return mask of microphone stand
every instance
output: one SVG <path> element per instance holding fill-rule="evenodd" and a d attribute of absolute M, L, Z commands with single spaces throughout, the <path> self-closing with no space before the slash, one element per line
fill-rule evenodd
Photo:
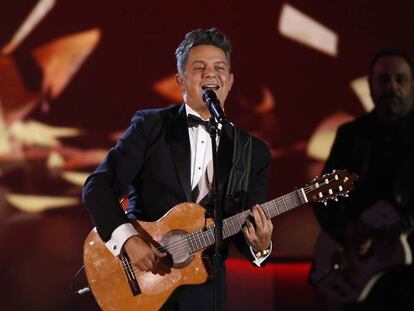
<path fill-rule="evenodd" d="M 223 242 L 223 218 L 219 195 L 219 185 L 217 163 L 217 147 L 216 138 L 218 134 L 218 124 L 213 116 L 209 120 L 208 130 L 210 135 L 212 146 L 213 174 L 213 182 L 212 195 L 214 202 L 214 217 L 215 249 L 213 257 L 213 268 L 214 290 L 214 311 L 222 311 L 222 300 L 220 288 L 221 288 L 221 269 L 223 262 L 222 248 Z"/>

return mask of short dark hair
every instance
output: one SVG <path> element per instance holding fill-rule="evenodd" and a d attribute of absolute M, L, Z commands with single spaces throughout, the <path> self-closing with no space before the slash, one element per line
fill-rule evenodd
<path fill-rule="evenodd" d="M 406 61 L 410 68 L 411 76 L 413 79 L 414 68 L 413 63 L 410 56 L 408 54 L 401 50 L 396 48 L 384 48 L 377 52 L 371 60 L 369 67 L 369 81 L 371 81 L 374 66 L 378 61 L 379 59 L 387 57 L 400 57 L 404 59 Z"/>
<path fill-rule="evenodd" d="M 232 46 L 231 42 L 225 34 L 216 28 L 212 28 L 205 30 L 200 28 L 189 32 L 185 35 L 185 39 L 180 43 L 175 52 L 177 63 L 177 67 L 178 73 L 182 74 L 184 71 L 184 67 L 187 61 L 188 55 L 191 49 L 192 48 L 198 45 L 203 45 L 203 44 L 215 46 L 219 48 L 224 52 L 230 65 L 231 60 Z"/>

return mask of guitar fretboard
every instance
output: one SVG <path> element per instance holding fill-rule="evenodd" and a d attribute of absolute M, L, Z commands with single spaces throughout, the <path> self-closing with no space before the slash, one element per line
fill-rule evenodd
<path fill-rule="evenodd" d="M 303 188 L 296 189 L 290 193 L 265 203 L 261 205 L 267 217 L 272 218 L 286 212 L 307 202 L 308 202 Z M 191 254 L 194 253 L 209 246 L 214 244 L 215 240 L 214 223 L 200 230 L 188 234 L 187 238 Z M 246 219 L 252 215 L 252 213 L 249 209 L 245 211 L 230 217 L 223 220 L 223 239 L 225 239 L 236 234 L 241 231 Z"/>

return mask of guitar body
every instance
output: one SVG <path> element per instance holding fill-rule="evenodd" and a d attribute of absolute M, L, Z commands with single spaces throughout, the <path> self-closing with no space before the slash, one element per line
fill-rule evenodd
<path fill-rule="evenodd" d="M 326 233 L 322 230 L 316 244 L 313 268 L 310 275 L 310 279 L 317 289 L 333 300 L 344 303 L 356 302 L 360 302 L 364 300 L 380 277 L 388 269 L 400 265 L 410 264 L 412 261 L 412 256 L 410 248 L 407 241 L 407 234 L 402 234 L 396 235 L 380 241 L 373 243 L 371 252 L 366 256 L 361 258 L 351 250 L 344 251 L 339 244 Z M 375 205 L 362 214 L 360 219 L 371 228 L 375 229 L 396 224 L 400 219 L 394 209 L 384 202 Z"/>
<path fill-rule="evenodd" d="M 159 310 L 176 288 L 186 284 L 201 284 L 207 280 L 208 274 L 202 259 L 202 251 L 198 252 L 193 255 L 179 253 L 172 256 L 174 263 L 167 274 L 160 271 L 156 274 L 134 270 L 141 293 L 134 296 L 131 290 L 120 260 L 109 251 L 94 228 L 84 242 L 84 265 L 89 285 L 100 307 L 104 310 L 138 310 L 154 311 Z M 181 203 L 173 208 L 159 220 L 155 222 L 146 222 L 138 221 L 133 225 L 141 235 L 151 237 L 156 242 L 161 242 L 166 239 L 179 239 L 181 232 L 192 232 L 205 227 L 205 209 L 195 203 Z M 207 224 L 212 223 L 209 219 Z"/>
<path fill-rule="evenodd" d="M 133 225 L 141 237 L 152 245 L 162 251 L 166 251 L 168 255 L 160 260 L 156 271 L 150 272 L 142 272 L 133 268 L 128 259 L 123 253 L 118 257 L 113 256 L 100 238 L 95 229 L 91 231 L 84 243 L 84 265 L 89 285 L 99 305 L 104 311 L 111 310 L 136 310 L 155 311 L 161 308 L 176 288 L 183 285 L 200 284 L 205 283 L 209 275 L 203 260 L 203 250 L 215 243 L 215 229 L 212 219 L 205 219 L 205 209 L 199 205 L 192 203 L 181 203 L 172 208 L 169 212 L 156 222 L 148 222 L 136 221 Z M 352 190 L 353 183 L 358 177 L 354 174 L 350 174 L 345 170 L 339 170 L 314 179 L 311 184 L 268 202 L 261 204 L 264 212 L 269 219 L 309 202 L 323 202 L 345 195 Z M 223 220 L 223 240 L 241 231 L 247 219 L 253 215 L 249 209 Z"/>

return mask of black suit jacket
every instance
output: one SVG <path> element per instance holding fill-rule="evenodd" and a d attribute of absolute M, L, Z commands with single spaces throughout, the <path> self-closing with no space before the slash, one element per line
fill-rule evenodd
<path fill-rule="evenodd" d="M 379 200 L 385 200 L 392 204 L 400 215 L 404 215 L 414 211 L 414 113 L 412 112 L 405 118 L 390 126 L 382 124 L 374 111 L 353 121 L 339 127 L 330 155 L 325 165 L 324 172 L 328 172 L 334 169 L 346 169 L 359 175 L 359 179 L 355 184 L 355 190 L 350 193 L 349 199 L 342 199 L 339 204 L 331 202 L 328 207 L 319 204 L 315 204 L 315 213 L 320 225 L 340 243 L 345 244 L 345 232 L 348 225 L 356 220 L 360 214 Z"/>
<path fill-rule="evenodd" d="M 104 160 L 86 182 L 83 191 L 83 198 L 84 204 L 91 214 L 99 235 L 105 241 L 109 240 L 114 229 L 134 218 L 147 221 L 156 221 L 171 208 L 180 203 L 191 201 L 190 167 L 190 147 L 185 105 L 163 109 L 138 111 L 134 116 L 131 124 L 122 137 L 110 151 Z M 254 138 L 252 160 L 246 207 L 250 208 L 255 203 L 262 203 L 266 200 L 267 192 L 267 168 L 270 162 L 270 153 L 267 146 L 262 142 Z M 220 140 L 218 154 L 218 164 L 220 188 L 220 193 L 219 197 L 223 200 L 227 182 L 232 163 L 233 147 L 233 131 L 230 125 L 223 128 Z M 126 215 L 118 202 L 127 192 L 129 199 L 128 214 Z"/>

